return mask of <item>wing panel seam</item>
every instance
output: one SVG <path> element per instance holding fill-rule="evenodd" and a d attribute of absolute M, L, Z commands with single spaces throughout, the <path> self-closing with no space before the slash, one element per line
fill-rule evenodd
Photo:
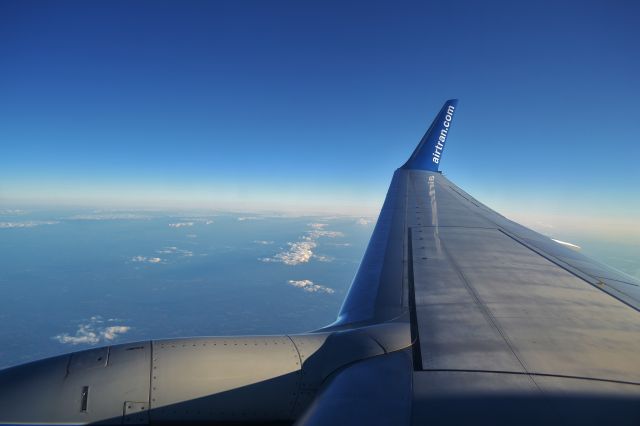
<path fill-rule="evenodd" d="M 461 279 L 468 292 L 473 299 L 483 315 L 503 339 L 510 351 L 522 367 L 525 373 L 523 374 L 528 374 L 529 370 L 524 360 L 518 355 L 517 351 L 497 320 L 492 314 L 473 287 L 464 274 L 454 258 L 449 251 L 445 243 L 441 240 L 440 244 L 445 254 L 453 266 L 455 271 Z M 540 389 L 532 376 L 531 380 L 536 387 Z"/>
<path fill-rule="evenodd" d="M 629 307 L 639 312 L 640 312 L 640 306 L 637 307 L 612 293 L 612 289 L 607 286 L 604 282 L 589 275 L 553 256 L 527 243 L 520 238 L 503 229 L 498 226 L 498 230 L 513 240 L 544 258 L 550 262 L 578 278 L 609 296 Z M 621 291 L 617 290 L 618 292 L 622 293 Z"/>

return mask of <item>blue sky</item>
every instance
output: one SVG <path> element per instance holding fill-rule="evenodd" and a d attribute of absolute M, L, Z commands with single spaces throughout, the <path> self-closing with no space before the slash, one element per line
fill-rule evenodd
<path fill-rule="evenodd" d="M 51 2 L 7 1 L 0 3 L 0 204 L 9 206 L 34 204 L 91 205 L 122 207 L 167 206 L 284 209 L 374 214 L 381 204 L 393 170 L 405 161 L 445 99 L 456 97 L 460 102 L 441 168 L 453 181 L 492 207 L 532 226 L 568 226 L 639 242 L 640 192 L 640 73 L 639 26 L 640 6 L 633 1 L 527 2 L 348 2 L 338 1 L 96 2 Z"/>

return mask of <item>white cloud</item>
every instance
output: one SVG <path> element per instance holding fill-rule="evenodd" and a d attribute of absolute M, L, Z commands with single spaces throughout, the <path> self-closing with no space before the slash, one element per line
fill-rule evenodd
<path fill-rule="evenodd" d="M 243 221 L 256 220 L 260 220 L 264 219 L 262 217 L 252 216 L 242 216 L 237 218 L 238 221 Z"/>
<path fill-rule="evenodd" d="M 288 242 L 289 249 L 285 251 L 278 253 L 272 258 L 263 258 L 262 261 L 267 262 L 281 262 L 287 265 L 296 265 L 302 263 L 307 263 L 313 255 L 313 250 L 316 246 L 316 243 L 312 241 L 302 241 L 298 242 Z"/>
<path fill-rule="evenodd" d="M 19 215 L 23 215 L 27 213 L 25 210 L 17 209 L 0 209 L 0 215 L 7 215 L 12 216 Z"/>
<path fill-rule="evenodd" d="M 80 325 L 75 335 L 72 336 L 66 333 L 61 334 L 53 337 L 54 339 L 59 341 L 60 343 L 76 345 L 77 344 L 96 344 L 100 342 L 98 334 L 86 325 Z"/>
<path fill-rule="evenodd" d="M 170 223 L 169 226 L 173 228 L 190 227 L 194 226 L 194 222 L 179 222 L 177 223 Z"/>
<path fill-rule="evenodd" d="M 108 220 L 149 220 L 151 216 L 132 213 L 91 213 L 89 214 L 80 214 L 72 216 L 65 218 L 68 220 L 81 220 L 88 221 L 95 220 L 93 221 Z"/>
<path fill-rule="evenodd" d="M 121 335 L 131 330 L 131 327 L 122 325 L 103 326 L 104 320 L 99 316 L 92 316 L 86 324 L 80 324 L 75 334 L 64 333 L 54 336 L 53 339 L 61 343 L 74 345 L 85 344 L 94 345 L 103 342 L 107 342 L 115 340 Z M 109 322 L 113 322 L 110 318 Z"/>
<path fill-rule="evenodd" d="M 262 240 L 254 240 L 253 242 L 256 244 L 265 245 L 269 245 L 274 244 L 274 241 Z"/>
<path fill-rule="evenodd" d="M 201 217 L 181 216 L 174 217 L 175 220 L 179 220 L 182 221 L 178 223 L 192 223 L 189 225 L 179 225 L 175 227 L 188 226 L 192 226 L 198 223 L 206 225 L 210 225 L 214 223 L 214 219 L 209 217 Z"/>
<path fill-rule="evenodd" d="M 189 250 L 183 249 L 179 249 L 178 247 L 172 246 L 170 247 L 164 247 L 163 249 L 155 251 L 159 254 L 170 254 L 170 255 L 174 254 L 181 255 L 185 257 L 191 257 L 193 256 L 193 252 Z"/>
<path fill-rule="evenodd" d="M 315 255 L 314 253 L 313 258 L 321 262 L 331 262 L 335 260 L 333 257 L 321 255 Z"/>
<path fill-rule="evenodd" d="M 356 224 L 365 226 L 370 224 L 373 223 L 373 219 L 363 218 L 359 218 L 356 220 Z"/>
<path fill-rule="evenodd" d="M 298 288 L 300 288 L 307 292 L 316 293 L 323 293 L 332 294 L 336 291 L 328 287 L 317 284 L 310 280 L 288 280 L 288 284 Z"/>
<path fill-rule="evenodd" d="M 182 249 L 175 246 L 167 246 L 157 250 L 156 251 L 157 254 L 162 255 L 162 257 L 155 257 L 138 255 L 131 258 L 130 261 L 136 263 L 159 264 L 167 264 L 168 260 L 174 259 L 174 261 L 176 257 L 193 257 L 194 253 L 191 251 L 186 249 Z"/>
<path fill-rule="evenodd" d="M 118 337 L 119 334 L 123 334 L 127 332 L 131 329 L 129 326 L 110 326 L 108 327 L 107 327 L 102 331 L 100 333 L 106 341 L 107 340 L 113 340 Z"/>
<path fill-rule="evenodd" d="M 308 233 L 309 238 L 316 239 L 321 237 L 332 238 L 344 237 L 344 233 L 337 231 L 315 230 L 311 230 L 313 231 L 308 231 L 307 235 Z"/>
<path fill-rule="evenodd" d="M 0 228 L 30 228 L 43 225 L 51 225 L 58 224 L 58 221 L 26 221 L 22 222 L 0 222 Z"/>
<path fill-rule="evenodd" d="M 309 225 L 312 229 L 308 231 L 296 242 L 291 242 L 287 243 L 289 248 L 269 258 L 261 258 L 260 260 L 264 262 L 280 262 L 291 266 L 309 262 L 313 258 L 325 262 L 329 262 L 334 259 L 326 256 L 314 255 L 314 251 L 317 246 L 317 240 L 322 237 L 327 238 L 335 238 L 344 236 L 343 232 L 323 230 L 328 224 L 320 223 L 310 223 Z"/>
<path fill-rule="evenodd" d="M 162 258 L 156 257 L 134 256 L 131 260 L 133 262 L 146 263 L 157 264 L 162 262 Z"/>

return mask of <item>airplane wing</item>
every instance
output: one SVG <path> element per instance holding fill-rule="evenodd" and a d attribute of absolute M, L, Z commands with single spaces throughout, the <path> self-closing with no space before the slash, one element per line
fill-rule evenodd
<path fill-rule="evenodd" d="M 412 383 L 412 392 L 406 395 L 405 417 L 391 418 L 387 424 L 429 424 L 503 421 L 521 424 L 531 415 L 534 423 L 572 419 L 581 424 L 593 422 L 640 424 L 640 281 L 592 260 L 562 244 L 507 219 L 472 197 L 438 172 L 438 165 L 457 102 L 450 100 L 445 105 L 409 161 L 395 173 L 367 251 L 334 327 L 394 321 L 409 313 L 412 339 L 411 372 L 406 381 Z M 353 423 L 353 401 L 342 395 L 340 408 L 332 410 L 331 418 Z M 359 383 L 355 395 L 375 384 L 374 362 L 368 373 L 372 383 Z M 635 399 L 627 411 L 613 409 L 625 398 Z M 320 406 L 318 416 L 327 416 Z M 541 414 L 546 408 L 555 414 Z"/>
<path fill-rule="evenodd" d="M 0 371 L 0 423 L 135 423 L 140 424 L 202 422 L 225 424 L 259 423 L 313 425 L 550 424 L 640 424 L 640 281 L 590 259 L 567 246 L 510 221 L 467 194 L 438 171 L 457 106 L 456 100 L 447 101 L 407 162 L 395 172 L 371 240 L 336 322 L 316 332 L 286 336 L 208 337 L 152 341 L 94 349 Z"/>

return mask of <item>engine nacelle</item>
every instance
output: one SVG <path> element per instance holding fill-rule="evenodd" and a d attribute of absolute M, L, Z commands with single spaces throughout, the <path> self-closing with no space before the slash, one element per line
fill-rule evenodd
<path fill-rule="evenodd" d="M 217 422 L 293 422 L 310 403 L 326 378 L 349 363 L 408 347 L 411 342 L 407 323 L 396 323 L 349 330 L 285 336 L 205 337 L 140 342 L 93 349 L 38 361 L 0 371 L 0 423 L 64 423 L 140 424 L 157 423 Z"/>

